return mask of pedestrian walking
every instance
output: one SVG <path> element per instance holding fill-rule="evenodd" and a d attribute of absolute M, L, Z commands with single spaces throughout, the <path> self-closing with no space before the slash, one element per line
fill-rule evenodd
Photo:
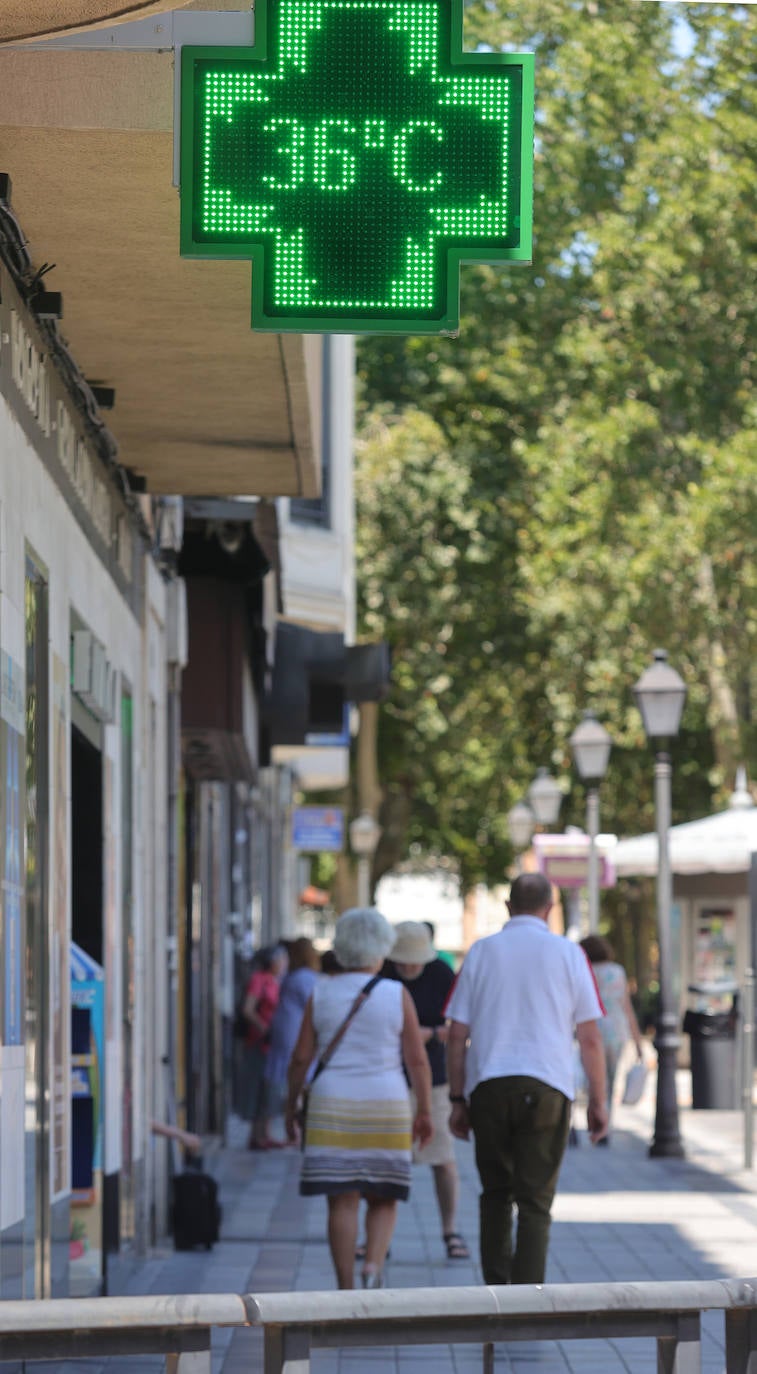
<path fill-rule="evenodd" d="M 271 1148 L 273 1142 L 267 1137 L 267 1122 L 265 1102 L 265 1065 L 270 1046 L 270 1029 L 279 998 L 280 982 L 287 968 L 287 954 L 282 945 L 262 948 L 254 957 L 251 975 L 246 987 L 241 1012 L 247 1026 L 242 1053 L 242 1090 L 243 1096 L 242 1115 L 250 1123 L 249 1148 L 255 1150 Z"/>
<path fill-rule="evenodd" d="M 450 1125 L 453 1135 L 466 1140 L 472 1129 L 480 1182 L 480 1252 L 484 1281 L 488 1284 L 544 1282 L 552 1204 L 568 1133 L 574 1088 L 573 1035 L 577 1037 L 588 1086 L 587 1122 L 593 1143 L 605 1135 L 608 1122 L 604 1054 L 598 1020 L 604 1013 L 587 958 L 577 945 L 549 931 L 547 922 L 552 903 L 551 886 L 541 874 L 521 874 L 513 883 L 508 904 L 510 919 L 500 932 L 474 943 L 466 957 L 446 1011 L 450 1022 L 447 1056 L 451 1108 Z M 513 1251 L 513 1207 L 517 1208 L 516 1242 Z"/>
<path fill-rule="evenodd" d="M 307 1002 L 317 982 L 320 971 L 320 957 L 309 938 L 302 936 L 288 943 L 288 970 L 280 985 L 278 1002 L 270 1024 L 270 1046 L 265 1059 L 261 1135 L 271 1147 L 284 1143 L 272 1138 L 270 1132 L 270 1120 L 283 1114 L 286 1100 L 288 1067 L 299 1032 Z"/>
<path fill-rule="evenodd" d="M 424 1146 L 414 1145 L 413 1162 L 431 1166 L 441 1222 L 442 1235 L 448 1259 L 469 1260 L 468 1247 L 456 1224 L 459 1189 L 459 1179 L 453 1138 L 449 1126 L 449 1108 L 445 1049 L 447 1038 L 445 1008 L 456 977 L 447 962 L 437 956 L 427 922 L 404 921 L 395 926 L 395 941 L 388 963 L 388 976 L 400 979 L 405 985 L 415 1005 L 432 1076 L 431 1110 L 434 1132 L 432 1141 Z"/>
<path fill-rule="evenodd" d="M 412 1141 L 425 1145 L 431 1138 L 431 1075 L 412 999 L 400 983 L 380 977 L 381 967 L 394 942 L 394 927 L 373 907 L 345 911 L 336 924 L 334 951 L 342 972 L 320 979 L 307 1005 L 290 1065 L 286 1125 L 289 1140 L 298 1138 L 298 1108 L 308 1071 L 316 1055 L 320 1057 L 307 1096 L 303 1163 L 299 1191 L 304 1195 L 322 1194 L 328 1198 L 328 1238 L 339 1289 L 353 1288 L 360 1197 L 367 1201 L 365 1262 L 362 1271 L 363 1288 L 381 1288 L 383 1266 L 394 1228 L 398 1200 L 405 1200 L 409 1192 Z M 416 1098 L 416 1112 L 412 1118 L 403 1060 Z"/>
<path fill-rule="evenodd" d="M 600 1026 L 605 1056 L 608 1111 L 611 1116 L 615 1081 L 619 1063 L 629 1039 L 633 1039 L 639 1062 L 643 1063 L 643 1039 L 631 1000 L 626 974 L 622 966 L 615 961 L 613 948 L 606 939 L 597 935 L 589 935 L 579 943 L 591 963 L 605 1012 Z M 599 1143 L 605 1145 L 609 1143 L 609 1135 L 605 1135 Z"/>

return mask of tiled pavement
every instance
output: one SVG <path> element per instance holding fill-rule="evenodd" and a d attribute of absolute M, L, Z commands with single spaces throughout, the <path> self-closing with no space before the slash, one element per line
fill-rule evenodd
<path fill-rule="evenodd" d="M 578 1148 L 567 1151 L 555 1207 L 547 1280 L 558 1282 L 735 1277 L 757 1273 L 757 1175 L 742 1170 L 742 1116 L 738 1113 L 680 1111 L 687 1156 L 684 1161 L 653 1160 L 646 1155 L 654 1109 L 651 1088 L 637 1108 L 618 1108 L 611 1147 L 592 1148 L 583 1133 Z M 243 1124 L 231 1121 L 227 1143 L 216 1159 L 224 1209 L 222 1239 L 211 1254 L 158 1252 L 143 1264 L 127 1289 L 133 1293 L 308 1290 L 334 1288 L 325 1238 L 325 1205 L 322 1199 L 300 1199 L 297 1190 L 299 1155 L 292 1149 L 252 1155 L 244 1149 Z M 430 1169 L 416 1169 L 410 1203 L 401 1207 L 386 1276 L 388 1287 L 475 1284 L 481 1282 L 477 1262 L 447 1261 L 442 1247 Z M 497 1374 L 605 1374 L 654 1374 L 657 1359 L 653 1340 L 623 1338 L 615 1341 L 515 1342 L 496 1347 Z M 380 1374 L 468 1374 L 481 1368 L 480 1347 L 459 1345 L 315 1354 L 314 1374 Z M 214 1337 L 214 1374 L 255 1374 L 262 1369 L 262 1337 L 258 1331 L 217 1332 Z M 459 1146 L 462 1187 L 460 1225 L 475 1252 L 477 1236 L 477 1179 L 470 1146 Z M 703 1374 L 720 1374 L 724 1366 L 722 1317 L 716 1314 L 704 1318 Z M 146 1359 L 108 1363 L 107 1374 L 124 1374 L 141 1366 L 144 1374 L 158 1374 L 159 1362 Z"/>

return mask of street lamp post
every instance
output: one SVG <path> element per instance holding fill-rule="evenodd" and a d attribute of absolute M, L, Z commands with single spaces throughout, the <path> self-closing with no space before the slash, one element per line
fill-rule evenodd
<path fill-rule="evenodd" d="M 686 686 L 679 674 L 668 664 L 666 651 L 656 649 L 653 663 L 640 677 L 633 689 L 643 721 L 646 736 L 655 749 L 655 810 L 658 841 L 657 904 L 660 991 L 655 1041 L 658 1063 L 655 1128 L 649 1154 L 655 1157 L 683 1157 L 684 1151 L 679 1129 L 675 1074 L 679 1043 L 677 1010 L 674 1005 L 672 983 L 672 949 L 671 934 L 672 880 L 669 846 L 669 832 L 671 820 L 671 761 L 667 743 L 677 735 L 686 695 Z"/>
<path fill-rule="evenodd" d="M 611 746 L 611 737 L 591 711 L 586 711 L 581 722 L 569 739 L 576 767 L 582 779 L 589 784 L 587 792 L 587 831 L 589 838 L 588 871 L 587 877 L 589 928 L 590 933 L 596 934 L 599 923 L 599 857 L 597 847 L 597 836 L 599 832 L 599 794 L 598 785 L 606 773 Z"/>
<path fill-rule="evenodd" d="M 562 791 L 556 780 L 549 774 L 547 769 L 543 767 L 538 769 L 536 777 L 528 789 L 528 800 L 537 824 L 543 826 L 551 826 L 557 822 L 562 798 Z"/>
<path fill-rule="evenodd" d="M 562 798 L 562 792 L 556 780 L 549 775 L 546 768 L 540 768 L 527 793 L 528 801 L 522 800 L 515 803 L 508 813 L 507 820 L 510 839 L 516 851 L 522 852 L 529 847 L 533 834 L 537 828 L 554 825 L 557 819 Z"/>
<path fill-rule="evenodd" d="M 533 811 L 524 801 L 517 801 L 509 811 L 507 817 L 509 836 L 514 848 L 518 851 L 522 851 L 528 848 L 536 825 L 536 821 Z"/>
<path fill-rule="evenodd" d="M 369 812 L 365 811 L 351 821 L 349 826 L 350 846 L 358 861 L 357 873 L 358 885 L 357 903 L 361 907 L 366 907 L 370 899 L 370 882 L 371 860 L 379 841 L 381 830 L 374 817 Z"/>

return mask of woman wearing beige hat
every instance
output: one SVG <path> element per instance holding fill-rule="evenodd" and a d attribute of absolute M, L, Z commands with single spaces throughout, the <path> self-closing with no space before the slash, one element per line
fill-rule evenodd
<path fill-rule="evenodd" d="M 414 1163 L 428 1163 L 432 1169 L 447 1256 L 450 1260 L 469 1260 L 470 1256 L 466 1242 L 456 1228 L 459 1182 L 454 1143 L 448 1125 L 450 1111 L 445 1057 L 446 1031 L 444 1011 L 454 980 L 452 969 L 435 952 L 429 926 L 424 922 L 404 921 L 395 926 L 395 942 L 390 954 L 386 973 L 404 982 L 415 1006 L 432 1074 L 432 1118 L 435 1134 L 428 1145 L 413 1147 Z"/>

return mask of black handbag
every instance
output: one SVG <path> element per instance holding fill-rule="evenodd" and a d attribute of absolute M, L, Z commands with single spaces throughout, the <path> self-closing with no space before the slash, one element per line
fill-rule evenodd
<path fill-rule="evenodd" d="M 380 980 L 382 975 L 378 973 L 360 991 L 346 1016 L 319 1058 L 309 1084 L 302 1089 L 300 1108 L 297 1115 L 301 1147 L 304 1151 L 307 1115 L 310 1093 L 314 1082 L 327 1066 L 344 1034 L 366 1000 L 373 988 Z"/>

